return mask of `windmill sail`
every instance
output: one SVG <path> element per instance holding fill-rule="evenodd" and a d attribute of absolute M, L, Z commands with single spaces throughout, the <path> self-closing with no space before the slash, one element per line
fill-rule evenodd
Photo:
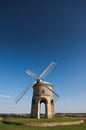
<path fill-rule="evenodd" d="M 20 93 L 20 95 L 16 98 L 15 102 L 16 101 L 17 104 L 23 96 L 32 88 L 33 84 L 33 83 L 29 85 Z"/>
<path fill-rule="evenodd" d="M 53 93 L 55 100 L 57 100 L 60 96 L 54 91 L 47 86 L 45 86 L 47 89 Z"/>
<path fill-rule="evenodd" d="M 36 80 L 37 76 L 33 71 L 29 69 L 29 70 L 26 71 L 27 74 L 33 78 L 35 78 Z"/>
<path fill-rule="evenodd" d="M 51 62 L 51 63 L 40 75 L 38 79 L 40 79 L 44 77 L 46 75 L 55 67 L 56 63 L 57 62 L 52 61 L 54 62 Z"/>

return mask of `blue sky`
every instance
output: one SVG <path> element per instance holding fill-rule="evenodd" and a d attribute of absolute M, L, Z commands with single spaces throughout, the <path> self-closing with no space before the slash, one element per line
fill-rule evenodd
<path fill-rule="evenodd" d="M 57 0 L 50 0 L 44 1 L 36 0 L 17 0 L 13 1 L 9 0 L 10 1 L 3 0 L 0 4 L 0 113 L 30 113 L 31 102 L 32 94 L 32 90 L 29 91 L 18 104 L 15 104 L 15 99 L 26 86 L 34 80 L 24 72 L 28 69 L 33 70 L 38 75 L 54 60 L 57 64 L 55 68 L 45 77 L 45 81 L 51 82 L 54 86 L 54 91 L 58 93 L 61 96 L 55 104 L 55 112 L 86 112 L 86 79 L 85 81 L 86 75 L 86 2 L 83 0 Z"/>

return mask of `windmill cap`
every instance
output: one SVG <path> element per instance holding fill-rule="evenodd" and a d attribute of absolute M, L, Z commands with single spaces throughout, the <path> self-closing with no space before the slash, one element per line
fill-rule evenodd
<path fill-rule="evenodd" d="M 45 84 L 53 86 L 51 83 L 41 80 L 38 82 L 41 84 Z M 36 80 L 33 85 L 34 86 L 37 82 Z"/>

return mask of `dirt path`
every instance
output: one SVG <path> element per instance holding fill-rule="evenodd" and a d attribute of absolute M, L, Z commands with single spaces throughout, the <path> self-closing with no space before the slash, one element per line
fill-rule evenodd
<path fill-rule="evenodd" d="M 62 122 L 52 122 L 48 123 L 47 121 L 47 123 L 41 122 L 43 123 L 38 123 L 40 122 L 36 123 L 35 122 L 33 123 L 27 123 L 24 125 L 29 126 L 38 126 L 42 127 L 53 126 L 61 126 L 66 125 L 64 126 L 71 125 L 80 124 L 84 122 L 83 120 L 78 120 L 80 121 L 76 121 Z"/>
<path fill-rule="evenodd" d="M 14 122 L 4 121 L 5 124 L 12 124 L 17 125 L 30 126 L 37 126 L 41 127 L 54 126 L 61 126 L 74 125 L 84 123 L 84 120 L 79 120 L 75 121 L 63 122 L 49 122 L 51 123 L 47 122 L 36 122 L 22 123 Z"/>

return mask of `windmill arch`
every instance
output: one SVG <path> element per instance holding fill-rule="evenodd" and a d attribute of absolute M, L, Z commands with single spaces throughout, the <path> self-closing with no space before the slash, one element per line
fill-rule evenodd
<path fill-rule="evenodd" d="M 39 110 L 40 114 L 40 119 L 41 117 L 41 108 L 42 110 L 41 105 L 43 102 L 44 106 L 44 110 L 45 108 L 44 113 L 44 117 L 47 118 L 47 103 L 48 103 L 47 99 L 43 97 L 43 99 L 42 97 L 39 103 L 40 103 L 40 112 Z"/>

